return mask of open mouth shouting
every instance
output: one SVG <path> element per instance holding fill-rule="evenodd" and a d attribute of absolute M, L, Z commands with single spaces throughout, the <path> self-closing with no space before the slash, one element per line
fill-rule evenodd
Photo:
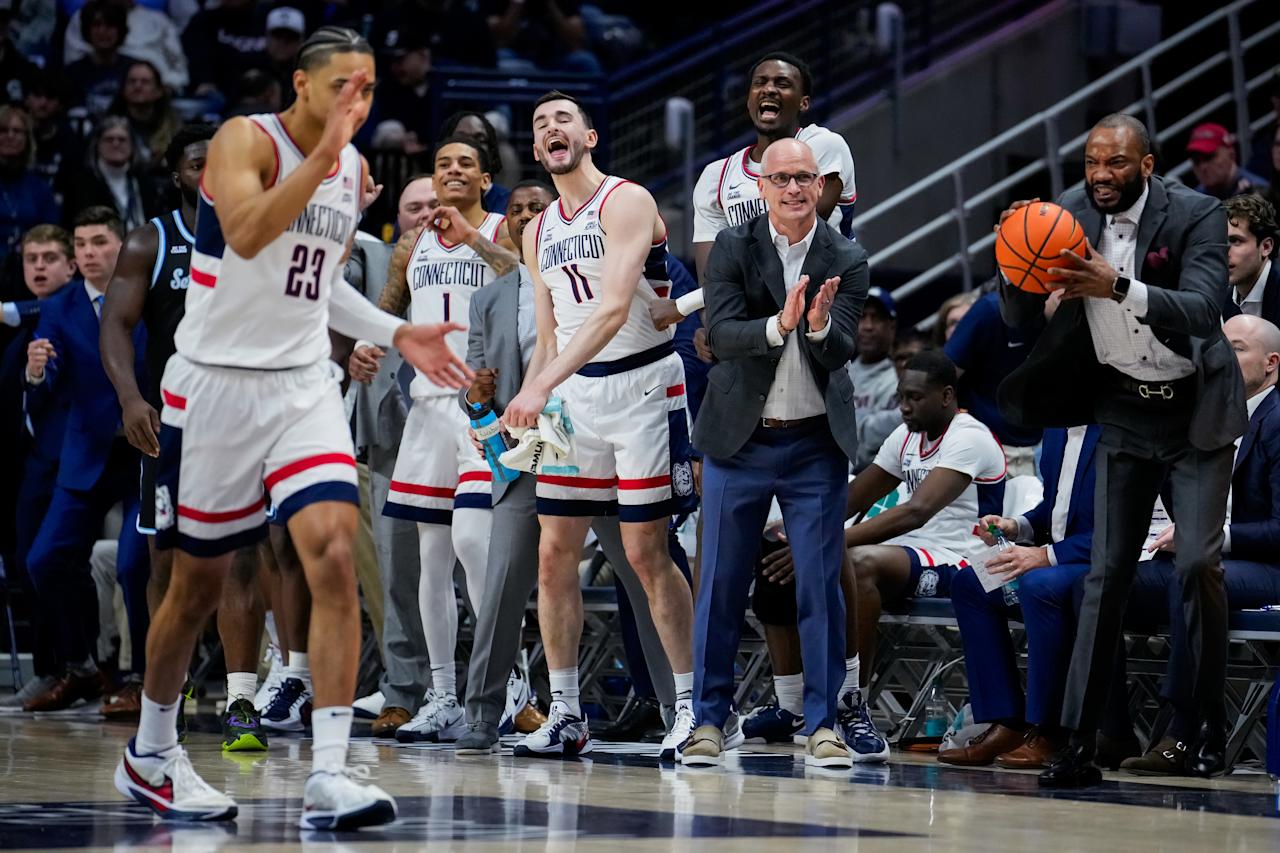
<path fill-rule="evenodd" d="M 779 100 L 770 96 L 759 98 L 756 109 L 757 116 L 761 121 L 768 122 L 776 121 L 781 115 L 782 107 Z"/>

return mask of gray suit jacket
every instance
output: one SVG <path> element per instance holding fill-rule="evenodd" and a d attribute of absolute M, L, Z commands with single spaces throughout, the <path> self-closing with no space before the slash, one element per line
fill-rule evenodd
<path fill-rule="evenodd" d="M 767 215 L 718 233 L 703 279 L 709 345 L 719 361 L 709 371 L 707 392 L 693 430 L 694 447 L 712 458 L 730 458 L 742 448 L 760 423 L 765 402 L 784 348 L 769 346 L 764 329 L 782 307 L 791 282 L 783 282 L 783 266 L 771 241 Z M 828 277 L 839 275 L 841 279 L 830 313 L 831 330 L 821 342 L 810 342 L 804 335 L 804 321 L 795 333 L 820 391 L 824 393 L 828 419 L 833 436 L 850 460 L 855 458 L 858 446 L 852 382 L 845 367 L 855 351 L 855 337 L 869 285 L 868 255 L 860 245 L 846 239 L 819 218 L 814 238 L 801 270 L 809 276 L 808 296 L 810 300 Z"/>
<path fill-rule="evenodd" d="M 1205 451 L 1224 447 L 1243 434 L 1248 423 L 1242 377 L 1234 354 L 1222 331 L 1220 312 L 1230 286 L 1226 266 L 1226 216 L 1220 201 L 1154 175 L 1149 181 L 1149 196 L 1139 225 L 1135 258 L 1140 270 L 1136 278 L 1148 285 L 1149 309 L 1144 322 L 1153 328 L 1160 342 L 1192 361 L 1196 369 L 1196 401 L 1188 436 L 1191 445 Z M 1012 423 L 1030 427 L 1065 427 L 1096 422 L 1095 408 L 1103 372 L 1095 353 L 1082 299 L 1064 301 L 1042 332 L 1026 361 L 1003 381 L 997 394 L 1001 410 Z M 1001 280 L 1000 291 L 1002 315 L 1009 324 L 1022 328 L 1042 324 L 1045 297 L 1026 293 Z M 1094 247 L 1099 243 L 1105 222 L 1079 187 L 1064 194 L 1059 203 L 1076 217 Z"/>
<path fill-rule="evenodd" d="M 476 290 L 470 299 L 467 364 L 474 369 L 489 368 L 497 370 L 495 398 L 493 404 L 495 412 L 500 414 L 511 399 L 518 394 L 523 382 L 525 367 L 520 349 L 517 323 L 519 276 L 518 269 Z M 495 479 L 492 484 L 492 502 L 495 506 L 505 493 L 509 484 Z M 466 398 L 467 389 L 463 389 L 457 397 L 464 412 L 470 411 Z"/>
<path fill-rule="evenodd" d="M 357 450 L 372 447 L 393 450 L 398 448 L 407 414 L 407 406 L 399 382 L 399 372 L 413 369 L 405 364 L 396 348 L 388 348 L 379 370 L 370 385 L 357 384 L 354 421 L 354 440 Z M 394 247 L 361 232 L 357 232 L 356 245 L 364 254 L 364 294 L 369 301 L 376 304 L 386 283 L 389 264 Z"/>

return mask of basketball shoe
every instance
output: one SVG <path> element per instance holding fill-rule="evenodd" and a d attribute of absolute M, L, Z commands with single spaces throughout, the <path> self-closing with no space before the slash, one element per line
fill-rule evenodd
<path fill-rule="evenodd" d="M 121 794 L 146 806 L 162 819 L 185 821 L 212 821 L 233 819 L 237 814 L 237 806 L 231 798 L 206 783 L 195 771 L 184 749 L 180 745 L 157 754 L 139 755 L 135 752 L 135 740 L 131 738 L 115 771 L 114 785 Z"/>
<path fill-rule="evenodd" d="M 808 739 L 799 734 L 804 729 L 804 717 L 790 712 L 777 705 L 757 706 L 742 722 L 742 730 L 745 742 L 756 743 L 799 743 L 803 745 Z"/>
<path fill-rule="evenodd" d="M 840 697 L 837 706 L 836 733 L 849 747 L 852 760 L 856 763 L 876 763 L 888 761 L 889 756 L 889 745 L 872 720 L 869 710 L 860 690 L 850 690 Z"/>
<path fill-rule="evenodd" d="M 222 722 L 223 739 L 222 748 L 225 752 L 248 751 L 265 751 L 268 747 L 268 738 L 262 727 L 261 717 L 250 701 L 244 698 L 240 698 L 229 704 L 225 711 Z"/>
<path fill-rule="evenodd" d="M 535 731 L 526 736 L 514 749 L 515 756 L 537 756 L 572 757 L 588 753 L 592 748 L 587 721 L 582 717 L 571 714 L 568 705 L 556 700 L 551 706 L 547 721 Z"/>
<path fill-rule="evenodd" d="M 692 736 L 695 726 L 694 715 L 691 700 L 685 699 L 676 702 L 676 716 L 661 744 L 660 759 L 664 761 L 675 761 L 679 759 L 678 749 Z"/>
<path fill-rule="evenodd" d="M 261 714 L 270 705 L 284 678 L 285 663 L 280 650 L 274 645 L 268 645 L 264 658 L 264 662 L 268 663 L 268 671 L 254 698 L 254 706 Z"/>
<path fill-rule="evenodd" d="M 304 788 L 303 809 L 298 825 L 306 830 L 345 831 L 393 822 L 397 816 L 396 804 L 393 798 L 375 784 L 360 784 L 370 776 L 367 765 L 355 765 L 336 773 L 316 770 L 309 776 Z"/>
<path fill-rule="evenodd" d="M 463 709 L 459 706 L 456 695 L 438 693 L 433 689 L 428 689 L 424 704 L 410 720 L 396 730 L 396 740 L 402 743 L 441 742 L 455 741 L 467 731 Z"/>
<path fill-rule="evenodd" d="M 507 684 L 504 710 L 499 722 L 498 731 L 500 735 L 511 734 L 515 729 L 515 718 L 531 701 L 531 692 L 526 681 L 513 671 L 509 677 Z"/>
<path fill-rule="evenodd" d="M 289 732 L 303 732 L 309 724 L 312 707 L 312 689 L 299 678 L 284 678 L 270 703 L 262 713 L 261 720 L 263 726 L 274 731 Z"/>

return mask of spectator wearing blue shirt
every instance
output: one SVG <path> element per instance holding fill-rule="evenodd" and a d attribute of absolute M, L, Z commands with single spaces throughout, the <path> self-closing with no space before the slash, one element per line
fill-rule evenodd
<path fill-rule="evenodd" d="M 1003 417 L 997 401 L 997 389 L 1001 382 L 1024 361 L 1034 345 L 1036 336 L 1007 326 L 1001 318 L 998 293 L 993 292 L 980 297 L 963 317 L 946 343 L 943 351 L 955 364 L 961 376 L 958 391 L 959 405 L 991 430 L 1003 446 L 1008 460 L 1008 476 L 1035 475 L 1034 450 L 1041 440 L 1042 430 L 1015 426 Z"/>
<path fill-rule="evenodd" d="M 11 106 L 2 106 L 0 110 L 0 266 L 3 266 L 10 252 L 17 248 L 23 233 L 42 223 L 59 222 L 60 212 L 49 185 L 33 168 L 35 157 L 34 123 L 23 110 Z"/>

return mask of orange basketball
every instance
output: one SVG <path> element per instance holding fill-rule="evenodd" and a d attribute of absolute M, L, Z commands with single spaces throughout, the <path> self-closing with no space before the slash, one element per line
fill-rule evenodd
<path fill-rule="evenodd" d="M 1019 209 L 1006 219 L 998 231 L 995 249 L 996 261 L 1005 277 L 1013 286 L 1028 292 L 1042 294 L 1049 292 L 1048 284 L 1062 279 L 1048 273 L 1048 269 L 1064 266 L 1059 256 L 1062 250 L 1069 250 L 1083 257 L 1085 249 L 1085 234 L 1072 214 L 1056 204 L 1045 202 L 1034 202 Z"/>

